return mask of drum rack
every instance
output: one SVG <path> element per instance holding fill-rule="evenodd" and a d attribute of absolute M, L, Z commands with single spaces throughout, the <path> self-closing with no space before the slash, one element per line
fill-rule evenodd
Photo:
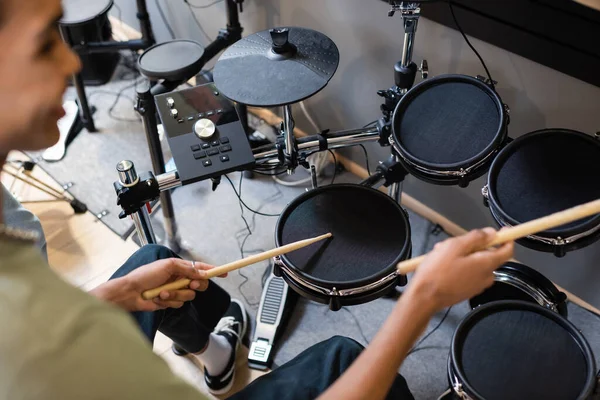
<path fill-rule="evenodd" d="M 389 146 L 392 133 L 392 122 L 394 111 L 402 98 L 412 87 L 418 70 L 425 79 L 429 73 L 427 63 L 424 59 L 419 69 L 412 60 L 412 53 L 419 14 L 418 2 L 402 2 L 390 0 L 392 6 L 388 16 L 400 11 L 404 24 L 404 31 L 402 58 L 394 66 L 394 87 L 376 92 L 384 99 L 381 109 L 382 114 L 375 126 L 335 132 L 324 132 L 308 135 L 296 128 L 290 104 L 282 106 L 282 119 L 267 110 L 261 109 L 254 112 L 274 126 L 281 124 L 280 134 L 276 143 L 253 150 L 255 165 L 285 170 L 292 174 L 298 166 L 309 167 L 306 158 L 315 152 L 339 149 L 362 144 L 377 142 L 382 146 Z M 122 161 L 116 166 L 120 178 L 114 185 L 122 211 L 120 217 L 124 218 L 128 216 L 132 218 L 142 244 L 157 242 L 149 217 L 150 205 L 158 198 L 162 198 L 171 190 L 184 184 L 177 170 L 161 174 L 165 170 L 138 174 L 132 161 Z M 265 369 L 269 367 L 276 336 L 286 308 L 288 288 L 284 278 L 271 273 L 265 281 L 256 318 L 257 322 L 248 357 L 249 366 L 258 369 Z M 390 158 L 380 163 L 375 172 L 370 175 L 360 166 L 340 155 L 340 162 L 351 172 L 364 179 L 361 184 L 374 187 L 387 187 L 389 196 L 406 207 L 442 226 L 451 235 L 463 234 L 465 230 L 411 197 L 402 193 L 402 183 L 408 172 L 394 146 L 392 146 Z M 154 117 L 152 95 L 146 97 L 139 96 L 138 111 L 145 110 L 147 115 Z M 557 285 L 558 290 L 565 292 L 569 300 L 595 313 L 600 313 L 597 309 Z M 155 134 L 156 118 L 146 120 L 143 115 L 145 132 Z M 313 188 L 316 188 L 316 173 L 311 169 Z M 176 224 L 174 219 L 166 222 L 167 232 L 170 224 Z M 159 160 L 157 155 L 153 155 L 153 161 Z M 218 178 L 214 178 L 213 185 L 218 182 Z M 168 200 L 163 206 L 170 207 Z"/>
<path fill-rule="evenodd" d="M 382 114 L 375 126 L 334 132 L 321 132 L 314 135 L 298 138 L 294 134 L 295 125 L 290 104 L 282 106 L 281 134 L 273 145 L 265 146 L 253 150 L 256 164 L 285 168 L 291 175 L 298 166 L 307 166 L 306 158 L 315 152 L 339 149 L 377 141 L 381 146 L 389 146 L 393 111 L 401 98 L 413 85 L 418 70 L 425 79 L 429 70 L 425 59 L 419 69 L 412 60 L 414 41 L 420 12 L 419 3 L 391 1 L 390 17 L 400 11 L 404 25 L 402 58 L 394 66 L 394 87 L 376 92 L 384 99 L 381 109 Z M 132 161 L 124 160 L 117 164 L 119 179 L 114 185 L 121 211 L 119 218 L 131 217 L 142 245 L 157 242 L 150 219 L 150 204 L 158 198 L 166 199 L 166 206 L 172 210 L 169 191 L 183 185 L 178 172 L 172 171 L 155 175 L 151 171 L 138 174 Z M 288 287 L 282 278 L 271 273 L 265 282 L 257 316 L 257 326 L 253 337 L 248 359 L 251 367 L 258 369 L 267 369 L 270 364 L 275 337 L 285 309 Z M 389 194 L 396 202 L 401 203 L 403 181 L 408 172 L 401 166 L 397 152 L 392 148 L 390 157 L 379 165 L 373 175 L 364 180 L 361 184 L 376 187 L 387 186 Z M 154 137 L 156 122 L 152 108 L 151 99 L 145 102 L 148 107 L 142 115 L 146 134 L 149 138 Z M 166 221 L 166 230 L 173 234 L 176 229 L 174 214 L 170 212 L 171 218 Z M 276 312 L 269 318 L 262 318 L 265 307 Z M 315 170 L 311 169 L 313 185 L 316 180 Z M 152 154 L 154 162 L 158 157 Z"/>

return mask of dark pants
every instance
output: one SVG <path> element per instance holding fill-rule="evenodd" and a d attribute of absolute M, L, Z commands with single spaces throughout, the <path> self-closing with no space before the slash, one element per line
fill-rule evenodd
<path fill-rule="evenodd" d="M 186 302 L 180 309 L 168 309 L 151 312 L 135 312 L 131 313 L 146 336 L 153 343 L 157 330 L 163 333 L 188 352 L 199 352 L 204 348 L 212 331 L 229 307 L 230 297 L 227 292 L 211 281 L 206 291 L 197 292 L 194 301 Z M 146 245 L 131 256 L 113 275 L 110 279 L 123 276 L 139 267 L 161 259 L 179 257 L 166 247 L 155 245 Z"/>
<path fill-rule="evenodd" d="M 251 399 L 270 400 L 288 400 L 313 399 L 326 390 L 353 362 L 364 348 L 358 342 L 345 337 L 335 336 L 306 350 L 292 360 L 269 373 L 257 379 L 244 389 L 229 398 L 233 400 Z M 201 351 L 207 343 L 208 337 L 229 306 L 230 296 L 221 288 L 212 282 L 206 291 L 197 293 L 196 298 L 179 309 L 170 309 L 153 312 L 136 312 L 132 314 L 147 337 L 153 342 L 157 329 L 189 352 Z M 166 247 L 154 245 L 147 245 L 135 253 L 111 278 L 121 277 L 138 267 L 163 258 L 178 257 Z M 386 398 L 400 400 L 414 399 L 403 377 L 398 374 Z"/>

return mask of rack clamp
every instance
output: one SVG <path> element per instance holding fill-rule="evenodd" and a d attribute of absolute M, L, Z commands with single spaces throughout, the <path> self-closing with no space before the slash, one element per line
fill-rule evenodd
<path fill-rule="evenodd" d="M 123 219 L 130 215 L 134 214 L 147 204 L 160 197 L 160 190 L 158 182 L 152 172 L 148 171 L 137 175 L 134 166 L 132 162 L 125 160 L 116 165 L 119 173 L 119 180 L 114 182 L 113 185 L 118 198 L 117 205 L 121 206 L 122 210 L 119 215 L 119 219 Z"/>
<path fill-rule="evenodd" d="M 393 184 L 403 182 L 408 173 L 407 171 L 398 160 L 397 162 L 393 155 L 386 160 L 379 163 L 375 173 L 360 183 L 362 185 L 371 187 L 383 181 L 383 186 L 388 187 Z"/>

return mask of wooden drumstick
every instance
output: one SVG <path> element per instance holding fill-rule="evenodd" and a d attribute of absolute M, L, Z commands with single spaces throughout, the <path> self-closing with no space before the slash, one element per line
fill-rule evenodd
<path fill-rule="evenodd" d="M 291 252 L 310 245 L 319 241 L 332 237 L 331 232 L 317 237 L 299 241 L 282 246 L 229 263 L 206 271 L 206 279 L 212 278 L 268 259 Z M 185 288 L 190 284 L 191 279 L 181 279 L 143 292 L 142 296 L 145 300 L 149 300 L 158 296 L 162 290 L 177 290 Z"/>
<path fill-rule="evenodd" d="M 489 243 L 476 251 L 480 251 L 490 247 L 502 244 L 544 231 L 596 214 L 600 213 L 600 199 L 584 204 L 521 224 L 503 229 L 497 232 L 493 240 Z M 427 254 L 418 257 L 403 261 L 397 264 L 397 269 L 400 274 L 405 274 L 414 271 L 427 255 Z"/>

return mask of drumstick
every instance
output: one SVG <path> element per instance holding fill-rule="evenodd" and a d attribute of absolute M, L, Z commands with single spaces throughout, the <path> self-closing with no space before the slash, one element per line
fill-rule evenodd
<path fill-rule="evenodd" d="M 524 223 L 503 229 L 497 232 L 493 240 L 489 243 L 476 251 L 484 250 L 484 249 L 518 239 L 572 222 L 592 215 L 600 213 L 600 199 L 583 204 Z M 403 261 L 397 264 L 397 271 L 401 274 L 406 274 L 414 271 L 427 255 L 427 254 L 418 257 Z"/>
<path fill-rule="evenodd" d="M 206 271 L 206 279 L 212 278 L 268 259 L 274 257 L 305 247 L 322 240 L 333 236 L 330 232 L 313 238 L 302 240 L 285 245 L 226 264 Z M 160 292 L 166 290 L 178 290 L 187 287 L 192 280 L 185 278 L 143 292 L 142 296 L 145 300 L 149 300 L 155 297 L 159 296 Z"/>

